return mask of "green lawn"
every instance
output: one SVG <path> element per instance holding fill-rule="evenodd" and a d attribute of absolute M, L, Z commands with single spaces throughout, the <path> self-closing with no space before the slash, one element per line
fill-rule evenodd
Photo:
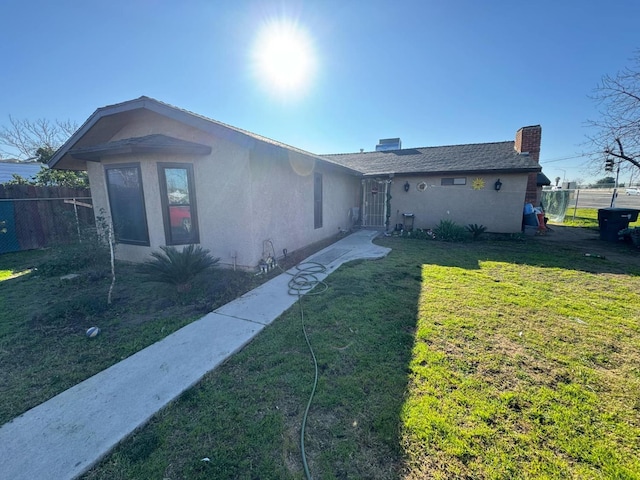
<path fill-rule="evenodd" d="M 579 208 L 575 210 L 575 219 L 574 216 L 574 208 L 568 208 L 563 224 L 564 225 L 569 226 L 593 228 L 597 229 L 599 228 L 598 219 L 598 209 L 581 209 Z M 631 227 L 636 227 L 640 226 L 640 217 L 637 221 L 629 223 Z"/>
<path fill-rule="evenodd" d="M 84 268 L 67 270 L 61 267 L 51 271 L 51 257 L 57 254 L 55 249 L 0 254 L 0 387 L 2 394 L 0 405 L 0 425 L 5 422 L 155 342 L 256 285 L 255 277 L 247 273 L 228 271 L 209 276 L 208 280 L 188 295 L 180 296 L 157 284 L 145 283 L 133 265 L 118 264 L 112 305 L 106 305 L 111 280 L 108 262 L 91 265 Z M 103 332 L 95 339 L 86 339 L 85 332 L 90 326 L 99 326 Z M 70 280 L 60 280 L 62 273 L 81 273 L 80 277 Z"/>
<path fill-rule="evenodd" d="M 460 244 L 387 238 L 379 242 L 394 249 L 384 260 L 349 263 L 330 275 L 326 293 L 303 298 L 305 324 L 319 364 L 319 384 L 308 418 L 305 447 L 310 471 L 315 479 L 368 478 L 384 479 L 461 478 L 640 478 L 640 270 L 633 262 L 587 257 L 579 247 L 550 244 L 535 238 L 524 241 L 482 241 Z M 303 479 L 299 439 L 303 414 L 313 382 L 313 365 L 302 334 L 300 310 L 295 305 L 245 348 L 152 419 L 150 423 L 127 440 L 84 478 Z"/>

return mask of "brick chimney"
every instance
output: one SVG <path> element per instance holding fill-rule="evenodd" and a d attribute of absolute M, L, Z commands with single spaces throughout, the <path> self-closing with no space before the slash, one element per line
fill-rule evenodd
<path fill-rule="evenodd" d="M 515 150 L 519 153 L 528 153 L 531 158 L 538 162 L 539 162 L 541 139 L 541 125 L 537 125 L 533 126 L 521 127 L 516 133 L 515 142 Z"/>
<path fill-rule="evenodd" d="M 541 125 L 521 127 L 516 133 L 515 142 L 515 150 L 519 153 L 526 154 L 537 163 L 539 164 L 541 140 Z M 540 205 L 541 189 L 537 184 L 537 173 L 529 173 L 525 198 L 525 203 L 531 203 L 535 206 Z"/>

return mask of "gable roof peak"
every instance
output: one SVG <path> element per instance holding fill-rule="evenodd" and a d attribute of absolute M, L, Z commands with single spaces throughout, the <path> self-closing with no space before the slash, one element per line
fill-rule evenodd
<path fill-rule="evenodd" d="M 316 159 L 353 174 L 357 172 L 343 165 L 312 153 L 233 126 L 176 106 L 175 106 L 144 95 L 137 98 L 119 103 L 98 108 L 68 140 L 55 153 L 51 158 L 48 165 L 52 168 L 56 167 L 63 158 L 65 158 L 62 168 L 79 169 L 85 169 L 85 165 L 70 161 L 69 153 L 76 143 L 103 118 L 124 114 L 137 110 L 145 109 L 203 131 L 220 137 L 247 147 L 254 145 L 258 142 Z M 109 132 L 103 134 L 103 136 L 109 138 Z"/>

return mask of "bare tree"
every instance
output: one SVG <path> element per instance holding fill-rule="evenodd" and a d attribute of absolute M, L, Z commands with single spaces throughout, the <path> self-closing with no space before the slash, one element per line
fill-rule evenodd
<path fill-rule="evenodd" d="M 55 152 L 77 129 L 77 124 L 69 120 L 52 122 L 45 119 L 40 119 L 33 121 L 15 119 L 9 115 L 9 125 L 0 127 L 0 157 L 5 156 L 17 157 L 21 160 L 34 159 L 43 159 L 42 151 Z"/>
<path fill-rule="evenodd" d="M 588 125 L 593 127 L 595 133 L 589 137 L 597 153 L 592 156 L 594 164 L 598 164 L 600 171 L 604 167 L 606 158 L 615 159 L 616 163 L 620 165 L 621 170 L 631 170 L 640 169 L 640 49 L 632 60 L 633 65 L 618 72 L 615 76 L 605 75 L 592 97 L 599 106 L 600 119 L 588 121 Z"/>

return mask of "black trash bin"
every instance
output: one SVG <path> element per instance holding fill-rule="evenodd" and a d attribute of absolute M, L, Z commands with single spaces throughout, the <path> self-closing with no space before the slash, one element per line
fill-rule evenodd
<path fill-rule="evenodd" d="M 598 219 L 600 234 L 600 238 L 603 240 L 615 242 L 619 241 L 618 231 L 627 228 L 630 222 L 634 222 L 637 220 L 640 210 L 625 208 L 604 208 L 598 210 Z"/>

